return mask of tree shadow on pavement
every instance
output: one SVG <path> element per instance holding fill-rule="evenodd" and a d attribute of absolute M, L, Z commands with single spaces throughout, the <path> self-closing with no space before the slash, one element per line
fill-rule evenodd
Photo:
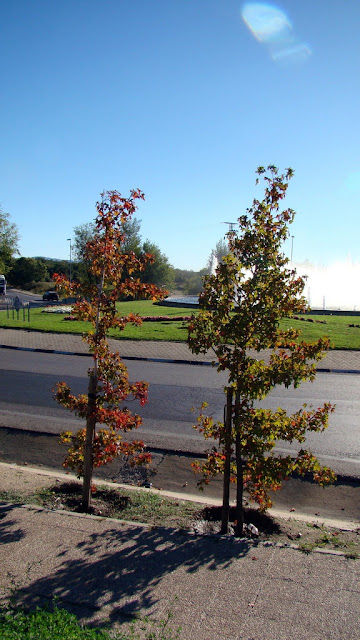
<path fill-rule="evenodd" d="M 7 544 L 18 541 L 24 537 L 25 533 L 21 528 L 17 528 L 17 521 L 8 519 L 8 517 L 4 523 L 3 521 L 8 515 L 17 505 L 7 504 L 0 504 L 0 545 Z"/>
<path fill-rule="evenodd" d="M 213 536 L 195 536 L 176 530 L 161 528 L 151 529 L 129 526 L 125 529 L 109 528 L 103 532 L 91 534 L 72 549 L 62 550 L 54 560 L 55 569 L 48 575 L 41 577 L 22 589 L 22 601 L 25 606 L 31 606 L 55 597 L 66 607 L 70 606 L 81 619 L 89 615 L 89 610 L 96 618 L 96 612 L 106 608 L 108 621 L 117 623 L 127 621 L 131 618 L 157 608 L 159 601 L 168 598 L 167 602 L 176 596 L 176 588 L 182 589 L 178 582 L 171 594 L 162 591 L 160 598 L 158 586 L 164 577 L 181 568 L 181 574 L 195 574 L 201 567 L 211 572 L 228 567 L 234 560 L 246 556 L 250 549 L 254 550 L 254 542 L 235 539 L 226 540 Z M 65 560 L 68 555 L 76 557 Z"/>

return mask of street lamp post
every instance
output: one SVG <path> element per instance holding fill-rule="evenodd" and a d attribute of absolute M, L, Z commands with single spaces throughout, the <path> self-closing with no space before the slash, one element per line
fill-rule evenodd
<path fill-rule="evenodd" d="M 68 238 L 67 241 L 69 241 L 70 245 L 68 246 L 70 247 L 69 252 L 70 250 L 69 257 L 70 257 L 69 264 L 69 280 L 70 286 L 71 288 L 72 278 L 72 269 L 71 271 L 72 263 L 72 249 L 71 238 Z"/>

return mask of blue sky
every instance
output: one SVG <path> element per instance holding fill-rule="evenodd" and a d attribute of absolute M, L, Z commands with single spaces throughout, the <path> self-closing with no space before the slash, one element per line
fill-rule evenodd
<path fill-rule="evenodd" d="M 156 242 L 175 267 L 200 269 L 227 228 L 223 221 L 235 221 L 262 191 L 255 184 L 255 167 L 272 163 L 282 168 L 290 166 L 296 171 L 285 202 L 299 213 L 291 229 L 294 261 L 328 265 L 341 261 L 359 261 L 360 136 L 359 131 L 360 3 L 356 0 L 285 0 L 277 4 L 237 2 L 230 0 L 14 0 L 0 2 L 1 130 L 0 159 L 0 203 L 21 231 L 21 255 L 67 258 L 74 226 L 93 220 L 95 213 L 94 205 L 102 189 L 116 189 L 126 195 L 131 188 L 141 188 L 147 197 L 138 210 L 143 238 Z"/>

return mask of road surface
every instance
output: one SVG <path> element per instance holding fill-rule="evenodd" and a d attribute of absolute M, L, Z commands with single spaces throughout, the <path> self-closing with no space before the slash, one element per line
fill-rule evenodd
<path fill-rule="evenodd" d="M 222 419 L 224 400 L 222 386 L 227 379 L 211 368 L 175 364 L 127 361 L 131 380 L 146 380 L 150 382 L 149 403 L 142 408 L 135 402 L 129 406 L 143 417 L 143 427 L 136 433 L 151 446 L 186 451 L 203 452 L 206 447 L 203 437 L 192 428 L 196 414 L 191 412 L 192 407 L 198 408 L 204 400 L 208 401 L 210 411 L 216 419 Z M 32 430 L 37 432 L 58 434 L 65 429 L 75 429 L 80 423 L 69 412 L 54 402 L 51 390 L 57 381 L 66 379 L 74 392 L 86 392 L 87 379 L 86 372 L 91 363 L 90 358 L 29 352 L 18 352 L 4 349 L 1 354 L 0 375 L 1 400 L 0 405 L 0 426 Z M 307 444 L 323 463 L 329 465 L 338 473 L 360 478 L 360 400 L 359 393 L 360 379 L 359 375 L 319 373 L 314 383 L 305 383 L 297 390 L 276 388 L 262 404 L 272 408 L 282 407 L 293 413 L 304 403 L 316 407 L 326 402 L 336 403 L 336 411 L 330 418 L 330 427 L 324 434 L 309 434 Z M 281 443 L 279 451 L 296 451 L 292 446 Z"/>

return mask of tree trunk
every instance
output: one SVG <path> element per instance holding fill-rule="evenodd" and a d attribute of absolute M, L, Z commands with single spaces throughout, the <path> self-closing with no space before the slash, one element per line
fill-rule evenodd
<path fill-rule="evenodd" d="M 236 460 L 237 479 L 236 500 L 236 517 L 235 515 L 236 522 L 235 531 L 237 536 L 241 536 L 243 532 L 244 519 L 243 514 L 243 466 L 240 427 L 241 429 L 239 411 L 241 398 L 239 389 L 237 388 L 235 403 L 235 410 L 234 421 L 236 429 L 235 454 Z"/>
<path fill-rule="evenodd" d="M 243 533 L 244 518 L 243 511 L 243 463 L 241 449 L 241 437 L 239 431 L 236 435 L 236 458 L 237 478 L 236 501 L 236 521 L 235 532 L 237 536 L 241 536 Z"/>
<path fill-rule="evenodd" d="M 86 420 L 86 431 L 84 453 L 83 478 L 82 495 L 82 506 L 84 511 L 88 512 L 91 505 L 91 487 L 93 471 L 93 447 L 96 425 L 96 397 L 98 378 L 98 356 L 94 354 L 94 370 L 89 374 L 88 395 L 88 402 Z M 96 322 L 95 327 L 94 344 L 98 345 L 100 341 L 99 329 L 101 298 L 104 286 L 105 271 L 103 267 L 100 283 L 98 287 L 99 294 L 97 304 Z"/>
<path fill-rule="evenodd" d="M 232 418 L 232 407 L 233 389 L 230 387 L 227 388 L 227 397 L 225 419 L 225 443 L 224 450 L 225 458 L 224 469 L 223 492 L 222 519 L 221 530 L 221 534 L 227 534 L 228 532 L 230 505 L 230 476 L 231 454 L 231 440 Z"/>
<path fill-rule="evenodd" d="M 96 374 L 92 373 L 89 378 L 88 391 L 88 402 L 86 422 L 86 431 L 84 453 L 83 475 L 82 498 L 82 507 L 85 512 L 89 511 L 91 504 L 91 488 L 93 469 L 93 446 L 96 422 L 95 412 L 96 404 L 96 394 L 97 378 Z"/>

